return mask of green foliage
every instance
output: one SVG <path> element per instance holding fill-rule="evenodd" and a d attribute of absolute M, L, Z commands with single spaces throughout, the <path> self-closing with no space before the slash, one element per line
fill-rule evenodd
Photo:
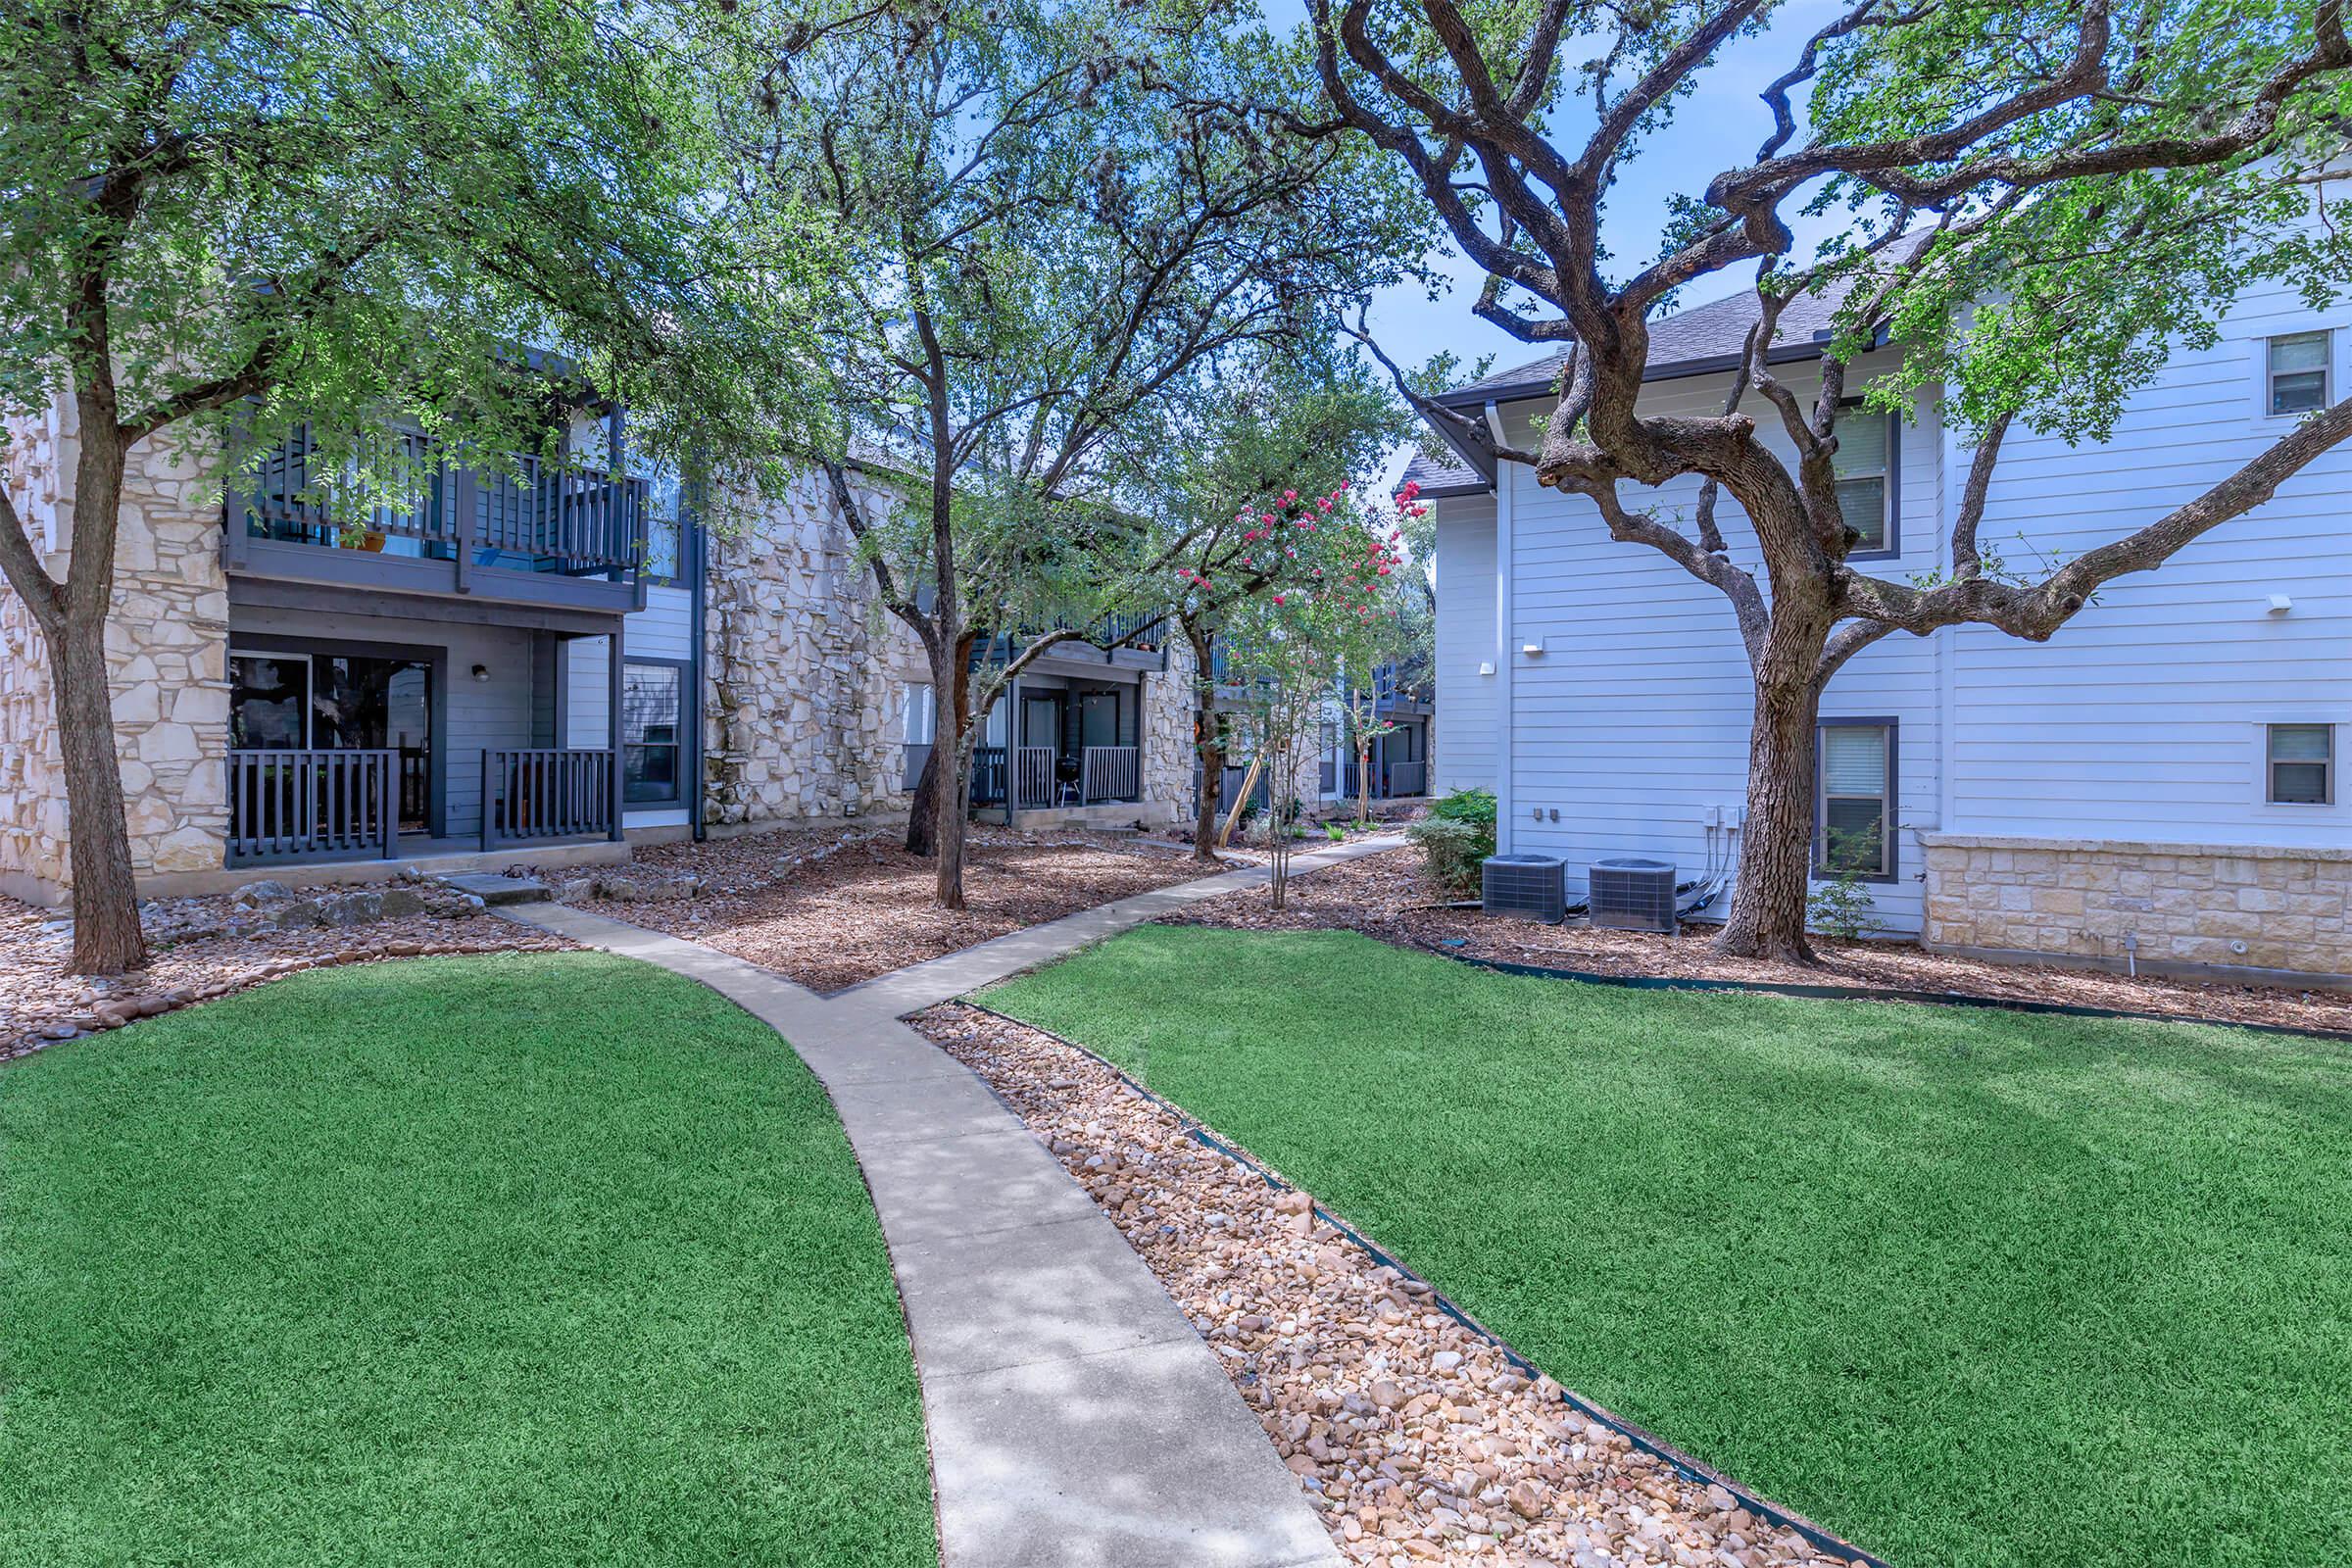
<path fill-rule="evenodd" d="M 1483 859 L 1493 853 L 1493 838 L 1470 823 L 1458 820 L 1433 816 L 1408 825 L 1404 836 L 1423 852 L 1425 875 L 1436 885 L 1457 896 L 1475 896 L 1481 885 Z"/>
<path fill-rule="evenodd" d="M 197 451 L 224 442 L 229 463 L 308 422 L 364 486 L 397 482 L 368 433 L 400 416 L 477 452 L 562 455 L 560 410 L 616 398 L 631 410 L 633 446 L 705 478 L 712 510 L 740 491 L 780 483 L 818 358 L 810 323 L 827 297 L 824 236 L 797 212 L 737 204 L 717 176 L 731 154 L 720 106 L 749 90 L 756 65 L 720 10 L 575 8 L 539 0 L 511 5 L 91 7 L 63 0 L 30 0 L 10 10 L 0 64 L 0 413 L 25 414 L 111 365 L 121 419 Z"/>
<path fill-rule="evenodd" d="M 11 1287 L 0 1328 L 0 1561 L 64 1568 L 131 1563 L 581 1565 L 791 1563 L 815 1568 L 934 1568 L 938 1560 L 920 1395 L 883 1237 L 839 1122 L 819 1086 L 773 1032 L 704 987 L 634 961 L 578 954 L 423 960 L 320 971 L 42 1054 L 0 1074 L 0 1246 Z"/>
<path fill-rule="evenodd" d="M 1494 855 L 1498 807 L 1496 798 L 1492 791 L 1478 788 L 1453 790 L 1431 807 L 1431 818 L 1466 823 L 1483 833 L 1486 847 L 1482 854 Z"/>
<path fill-rule="evenodd" d="M 1479 892 L 1484 860 L 1496 852 L 1497 801 L 1492 792 L 1481 789 L 1454 790 L 1432 806 L 1429 816 L 1405 829 L 1407 838 L 1423 851 L 1426 874 L 1437 884 L 1458 895 L 1469 896 Z"/>
<path fill-rule="evenodd" d="M 1251 414 L 1285 406 L 1292 429 L 1332 433 L 1318 460 L 1351 462 L 1396 416 L 1366 378 L 1327 379 L 1321 403 L 1303 407 L 1290 362 L 1320 363 L 1333 311 L 1417 268 L 1426 217 L 1371 151 L 1347 139 L 1291 137 L 1227 105 L 1297 92 L 1298 82 L 1269 68 L 1274 46 L 1245 14 L 1189 0 L 956 0 L 947 6 L 859 12 L 811 39 L 799 7 L 755 8 L 756 24 L 804 45 L 777 80 L 761 156 L 773 199 L 829 215 L 851 285 L 828 326 L 839 370 L 824 445 L 836 455 L 885 456 L 916 476 L 923 503 L 869 521 L 863 550 L 906 581 L 942 584 L 984 626 L 1164 613 L 1176 565 L 1200 564 L 1193 538 L 1239 503 L 1203 499 L 1258 492 L 1236 472 L 1297 483 L 1237 435 Z"/>
<path fill-rule="evenodd" d="M 2296 1568 L 2352 1561 L 2352 1080 L 2341 1045 L 2187 1024 L 2036 1016 L 1984 1009 L 1619 989 L 1501 975 L 1341 933 L 1254 933 L 1150 926 L 990 993 L 989 1003 L 1098 1051 L 1311 1193 L 1561 1382 L 1894 1563 L 1955 1568 L 2137 1568 L 2154 1563 Z"/>
<path fill-rule="evenodd" d="M 1857 941 L 1882 929 L 1871 895 L 1858 872 L 1849 870 L 1811 885 L 1806 906 L 1810 928 L 1844 941 Z"/>

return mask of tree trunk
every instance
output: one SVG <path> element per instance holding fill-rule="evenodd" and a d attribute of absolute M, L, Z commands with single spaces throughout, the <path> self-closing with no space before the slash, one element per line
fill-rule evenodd
<path fill-rule="evenodd" d="M 93 624 L 74 615 L 50 646 L 68 802 L 74 926 L 73 963 L 77 972 L 108 976 L 146 966 L 147 958 L 139 918 L 124 813 L 102 618 Z"/>
<path fill-rule="evenodd" d="M 941 731 L 935 722 L 934 739 L 911 799 L 905 847 L 909 853 L 926 858 L 935 853 L 936 801 L 942 764 Z"/>
<path fill-rule="evenodd" d="M 1369 768 L 1372 746 L 1368 740 L 1359 741 L 1358 759 L 1357 826 L 1367 826 L 1370 819 L 1370 791 Z"/>
<path fill-rule="evenodd" d="M 967 636 L 941 642 L 950 667 L 942 669 L 936 658 L 933 662 L 934 690 L 950 693 L 946 719 L 935 728 L 934 760 L 945 754 L 931 805 L 931 839 L 936 861 L 935 902 L 942 908 L 960 910 L 966 906 L 962 879 L 974 742 L 969 676 L 969 655 L 973 639 Z"/>
<path fill-rule="evenodd" d="M 974 638 L 968 634 L 958 641 L 955 658 L 955 679 L 945 688 L 939 685 L 939 670 L 932 669 L 934 700 L 933 744 L 910 803 L 906 848 L 908 852 L 928 858 L 936 853 L 939 790 L 953 787 L 953 777 L 948 770 L 956 758 L 957 745 L 969 720 L 970 651 Z"/>
<path fill-rule="evenodd" d="M 73 963 L 77 972 L 112 976 L 147 963 L 132 873 L 105 648 L 106 617 L 111 607 L 114 550 L 126 450 L 113 435 L 112 397 L 85 402 L 76 484 L 73 564 L 62 616 L 47 632 L 67 795 L 74 932 Z"/>
<path fill-rule="evenodd" d="M 1217 712 L 1208 634 L 1188 626 L 1186 630 L 1195 656 L 1197 678 L 1195 713 L 1195 750 L 1200 768 L 1200 786 L 1197 792 L 1193 838 L 1195 860 L 1216 864 L 1216 831 L 1218 803 L 1225 756 L 1222 730 Z"/>
<path fill-rule="evenodd" d="M 1758 676 L 1752 724 L 1746 810 L 1740 851 L 1733 910 L 1714 950 L 1721 955 L 1810 964 L 1817 961 L 1805 934 L 1815 809 L 1814 796 L 1819 694 L 1812 679 L 1812 661 L 1805 660 L 1801 670 L 1776 679 Z"/>

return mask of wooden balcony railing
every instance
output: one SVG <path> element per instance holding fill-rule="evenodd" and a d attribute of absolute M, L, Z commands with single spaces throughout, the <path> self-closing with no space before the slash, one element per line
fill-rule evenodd
<path fill-rule="evenodd" d="M 393 750 L 235 750 L 228 752 L 228 856 L 237 860 L 375 852 L 387 859 L 394 857 L 400 810 L 400 754 Z"/>
<path fill-rule="evenodd" d="M 611 833 L 614 820 L 613 758 L 611 749 L 486 749 L 482 754 L 481 846 L 485 851 L 499 844 Z"/>
<path fill-rule="evenodd" d="M 389 431 L 393 485 L 403 500 L 351 517 L 335 514 L 321 497 L 324 458 L 306 427 L 265 455 L 227 496 L 227 516 L 232 535 L 456 563 L 462 577 L 479 564 L 578 576 L 634 571 L 642 560 L 649 482 L 641 478 L 552 465 L 533 455 L 511 455 L 501 463 L 471 462 L 413 431 Z"/>

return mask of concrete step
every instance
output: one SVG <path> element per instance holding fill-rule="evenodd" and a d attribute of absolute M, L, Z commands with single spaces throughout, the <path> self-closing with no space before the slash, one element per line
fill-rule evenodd
<path fill-rule="evenodd" d="M 489 872 L 444 874 L 436 878 L 438 882 L 459 892 L 478 897 L 488 906 L 509 906 L 551 901 L 553 893 L 547 884 L 535 878 L 516 878 Z"/>

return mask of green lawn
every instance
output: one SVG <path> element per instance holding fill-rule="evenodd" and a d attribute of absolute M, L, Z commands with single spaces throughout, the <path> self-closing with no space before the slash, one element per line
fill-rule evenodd
<path fill-rule="evenodd" d="M 1092 1047 L 1299 1181 L 1563 1381 L 1905 1568 L 2092 1568 L 2344 1564 L 2352 1559 L 2352 1055 L 2343 1045 L 2207 1028 L 1886 1004 L 1625 990 L 1504 976 L 1340 933 L 1290 936 L 1149 927 L 990 994 L 990 1004 Z"/>
<path fill-rule="evenodd" d="M 818 1085 L 767 1028 L 697 985 L 623 959 L 577 954 L 428 960 L 307 973 L 241 997 L 45 1052 L 0 1072 L 0 1563 L 79 1564 L 935 1564 L 936 1551 L 918 1388 L 881 1236 L 845 1138 Z"/>

